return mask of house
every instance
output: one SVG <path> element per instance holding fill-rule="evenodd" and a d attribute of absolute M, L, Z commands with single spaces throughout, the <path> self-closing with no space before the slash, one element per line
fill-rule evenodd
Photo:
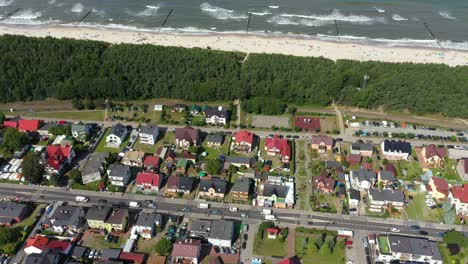
<path fill-rule="evenodd" d="M 86 220 L 89 227 L 93 229 L 102 229 L 106 228 L 105 221 L 111 213 L 112 209 L 110 206 L 100 205 L 92 205 L 88 210 L 86 214 Z"/>
<path fill-rule="evenodd" d="M 326 169 L 331 170 L 337 170 L 341 169 L 341 166 L 339 162 L 331 160 L 327 160 L 326 162 L 325 160 L 325 165 Z"/>
<path fill-rule="evenodd" d="M 124 208 L 114 208 L 108 216 L 106 220 L 104 222 L 104 228 L 109 232 L 114 230 L 120 232 L 125 232 L 127 224 L 129 218 L 129 214 L 128 209 Z"/>
<path fill-rule="evenodd" d="M 235 139 L 234 140 L 234 151 L 241 153 L 249 153 L 253 150 L 254 140 L 254 134 L 250 132 L 243 130 L 241 130 L 234 135 Z"/>
<path fill-rule="evenodd" d="M 111 127 L 109 134 L 106 137 L 106 141 L 108 146 L 113 147 L 119 147 L 125 140 L 127 136 L 128 132 L 127 127 L 119 123 L 117 123 Z"/>
<path fill-rule="evenodd" d="M 46 123 L 40 127 L 37 132 L 43 137 L 49 137 L 53 135 L 49 132 L 51 128 L 53 128 L 59 126 L 55 123 Z"/>
<path fill-rule="evenodd" d="M 66 259 L 66 255 L 60 252 L 60 250 L 51 249 L 47 249 L 39 253 L 33 253 L 25 256 L 24 261 L 21 263 L 28 264 L 63 264 L 65 257 Z"/>
<path fill-rule="evenodd" d="M 199 263 L 202 245 L 200 240 L 194 239 L 185 239 L 179 238 L 174 242 L 172 252 L 171 254 L 172 258 L 172 263 L 186 263 L 197 264 Z"/>
<path fill-rule="evenodd" d="M 44 124 L 43 120 L 39 120 L 33 119 L 29 120 L 25 119 L 19 119 L 17 122 L 17 129 L 21 131 L 38 131 L 40 127 Z"/>
<path fill-rule="evenodd" d="M 267 238 L 270 239 L 276 239 L 280 231 L 279 228 L 267 228 L 266 230 L 267 234 Z"/>
<path fill-rule="evenodd" d="M 350 208 L 357 208 L 359 203 L 361 200 L 361 192 L 358 190 L 354 189 L 350 189 L 349 192 L 349 204 Z"/>
<path fill-rule="evenodd" d="M 188 166 L 188 160 L 183 158 L 179 159 L 178 158 L 176 165 L 176 172 L 183 174 L 185 174 L 187 170 Z"/>
<path fill-rule="evenodd" d="M 232 199 L 246 201 L 250 200 L 249 199 L 252 188 L 252 179 L 250 178 L 244 177 L 240 177 L 238 178 L 237 178 L 231 190 Z"/>
<path fill-rule="evenodd" d="M 64 147 L 57 145 L 50 145 L 46 147 L 46 157 L 47 161 L 46 172 L 49 175 L 56 173 L 57 174 L 62 175 L 67 165 L 71 163 L 75 156 L 75 152 L 71 146 L 64 146 Z"/>
<path fill-rule="evenodd" d="M 225 160 L 224 167 L 227 169 L 231 165 L 236 167 L 240 167 L 244 166 L 247 168 L 251 168 L 255 163 L 255 162 L 254 158 L 247 157 L 233 156 L 227 156 Z"/>
<path fill-rule="evenodd" d="M 140 253 L 126 252 L 124 249 L 123 252 L 119 255 L 119 259 L 125 262 L 125 263 L 142 264 L 145 260 L 145 254 Z M 134 242 L 136 241 L 134 240 L 131 239 L 127 240 L 127 243 Z"/>
<path fill-rule="evenodd" d="M 159 135 L 159 131 L 157 126 L 152 124 L 148 124 L 141 128 L 141 129 L 139 133 L 140 142 L 141 144 L 145 144 L 154 145 L 157 140 Z"/>
<path fill-rule="evenodd" d="M 202 198 L 216 199 L 218 198 L 223 199 L 225 195 L 227 187 L 227 183 L 225 179 L 221 178 L 212 177 L 211 179 L 204 179 L 200 181 L 199 188 L 199 197 Z"/>
<path fill-rule="evenodd" d="M 385 186 L 391 184 L 392 184 L 396 181 L 396 177 L 394 176 L 393 172 L 384 170 L 379 170 L 378 175 L 378 180 L 379 184 L 381 181 L 384 185 Z"/>
<path fill-rule="evenodd" d="M 449 191 L 449 187 L 447 182 L 444 178 L 438 177 L 432 177 L 428 184 L 430 188 L 429 188 L 433 198 L 440 201 L 446 199 L 448 195 Z"/>
<path fill-rule="evenodd" d="M 131 176 L 131 171 L 130 167 L 126 165 L 116 164 L 112 164 L 108 167 L 107 171 L 108 177 L 112 185 L 119 186 L 126 186 L 128 183 Z"/>
<path fill-rule="evenodd" d="M 187 160 L 188 162 L 193 164 L 196 163 L 197 159 L 197 155 L 193 154 L 191 154 L 191 153 L 187 151 L 182 151 L 184 152 L 180 153 L 179 158 L 181 158 Z"/>
<path fill-rule="evenodd" d="M 388 163 L 390 164 L 387 164 L 384 168 L 385 171 L 389 171 L 392 172 L 393 176 L 396 178 L 398 176 L 398 172 L 397 172 L 396 168 L 393 163 Z"/>
<path fill-rule="evenodd" d="M 228 111 L 219 106 L 218 108 L 207 109 L 205 112 L 205 121 L 207 124 L 214 125 L 221 125 L 223 126 L 227 124 L 228 117 Z"/>
<path fill-rule="evenodd" d="M 382 153 L 384 158 L 390 160 L 407 160 L 408 158 L 411 154 L 411 145 L 409 142 L 390 140 L 386 140 L 381 143 L 381 147 Z"/>
<path fill-rule="evenodd" d="M 159 104 L 155 104 L 153 109 L 155 110 L 153 111 L 163 111 L 163 105 Z"/>
<path fill-rule="evenodd" d="M 321 129 L 320 122 L 320 118 L 312 117 L 296 117 L 294 121 L 294 127 L 298 128 L 304 131 L 307 131 L 312 132 L 310 131 L 319 132 Z"/>
<path fill-rule="evenodd" d="M 187 126 L 183 128 L 176 128 L 175 131 L 175 145 L 182 148 L 187 148 L 194 145 L 198 147 L 200 140 L 200 133 L 199 129 L 193 128 L 189 126 Z"/>
<path fill-rule="evenodd" d="M 56 232 L 61 233 L 67 230 L 74 232 L 78 232 L 82 226 L 84 221 L 85 213 L 83 207 L 64 205 L 56 206 L 52 211 L 50 216 L 45 219 L 43 226 L 48 228 L 52 228 Z"/>
<path fill-rule="evenodd" d="M 315 176 L 313 180 L 313 185 L 314 189 L 318 191 L 319 193 L 328 194 L 332 194 L 334 190 L 335 184 L 335 179 L 332 177 Z"/>
<path fill-rule="evenodd" d="M 372 143 L 365 143 L 361 141 L 356 141 L 358 142 L 352 143 L 350 153 L 353 154 L 358 154 L 363 157 L 372 157 L 373 151 L 374 148 Z"/>
<path fill-rule="evenodd" d="M 190 236 L 204 239 L 208 238 L 211 229 L 212 221 L 210 220 L 197 219 L 193 219 L 191 223 L 190 232 Z"/>
<path fill-rule="evenodd" d="M 158 192 L 161 186 L 163 178 L 163 176 L 159 174 L 148 172 L 139 172 L 136 178 L 136 184 L 137 188 L 139 191 L 150 192 Z"/>
<path fill-rule="evenodd" d="M 458 161 L 456 169 L 460 177 L 463 181 L 468 181 L 468 158 L 463 158 Z"/>
<path fill-rule="evenodd" d="M 192 191 L 193 187 L 193 178 L 185 176 L 177 176 L 173 175 L 168 178 L 166 186 L 166 192 L 165 190 L 166 195 L 176 195 L 180 193 L 183 194 L 188 194 Z"/>
<path fill-rule="evenodd" d="M 429 167 L 436 168 L 440 168 L 444 167 L 444 160 L 447 155 L 446 149 L 443 147 L 437 147 L 435 144 L 431 144 L 426 146 L 421 149 L 421 155 L 425 164 Z"/>
<path fill-rule="evenodd" d="M 72 246 L 71 242 L 66 241 L 54 240 L 50 240 L 46 248 L 46 250 L 56 250 L 60 251 L 60 252 L 68 255 L 71 250 Z"/>
<path fill-rule="evenodd" d="M 361 154 L 350 154 L 349 156 L 348 154 L 347 160 L 350 166 L 351 165 L 356 165 L 361 163 L 361 158 L 363 158 L 359 155 Z"/>
<path fill-rule="evenodd" d="M 0 225 L 3 226 L 11 226 L 15 224 L 19 223 L 29 216 L 31 212 L 30 207 L 26 204 L 22 204 L 9 201 L 0 201 Z"/>
<path fill-rule="evenodd" d="M 137 234 L 138 234 L 142 237 L 148 239 L 152 239 L 154 236 L 156 231 L 156 227 L 158 226 L 162 226 L 162 215 L 155 212 L 146 212 L 142 211 L 138 214 L 138 218 L 134 226 L 135 229 Z"/>
<path fill-rule="evenodd" d="M 123 158 L 122 160 L 122 164 L 133 167 L 142 167 L 145 155 L 145 152 L 141 151 L 132 151 L 130 150 L 125 153 Z"/>
<path fill-rule="evenodd" d="M 184 104 L 175 104 L 172 108 L 171 112 L 183 112 L 185 111 L 187 106 Z"/>
<path fill-rule="evenodd" d="M 192 115 L 196 115 L 200 114 L 201 110 L 201 107 L 195 104 L 191 106 L 189 110 Z"/>
<path fill-rule="evenodd" d="M 75 246 L 71 252 L 71 254 L 70 255 L 73 260 L 78 261 L 82 260 L 84 258 L 88 256 L 85 253 L 87 252 L 87 248 L 82 246 Z"/>
<path fill-rule="evenodd" d="M 288 140 L 284 138 L 280 138 L 277 134 L 272 137 L 267 137 L 265 143 L 265 150 L 267 151 L 267 155 L 274 156 L 278 155 L 281 157 L 281 161 L 284 163 L 288 163 L 290 161 L 291 157 L 291 146 L 288 141 Z"/>
<path fill-rule="evenodd" d="M 388 189 L 379 190 L 381 189 L 370 188 L 369 191 L 369 210 L 372 211 L 382 212 L 384 210 L 391 207 L 397 210 L 402 210 L 405 205 L 405 200 L 404 193 L 398 190 Z"/>
<path fill-rule="evenodd" d="M 40 236 L 36 235 L 27 239 L 24 251 L 27 255 L 34 254 L 40 254 L 45 250 L 47 249 L 47 246 L 49 242 L 48 238 L 44 236 Z"/>
<path fill-rule="evenodd" d="M 210 147 L 220 147 L 224 142 L 224 137 L 223 135 L 219 133 L 214 133 L 216 134 L 209 134 L 206 139 L 207 145 Z"/>
<path fill-rule="evenodd" d="M 208 238 L 208 242 L 213 245 L 215 246 L 224 247 L 231 247 L 233 242 L 234 238 L 235 227 L 234 222 L 227 220 L 213 220 L 211 225 L 210 232 Z"/>
<path fill-rule="evenodd" d="M 324 153 L 327 151 L 331 150 L 334 144 L 334 139 L 330 137 L 321 135 L 317 136 L 312 136 L 312 143 L 311 145 L 312 149 L 317 150 L 318 153 Z"/>
<path fill-rule="evenodd" d="M 107 159 L 110 153 L 105 152 L 99 153 L 101 152 L 93 152 L 88 158 L 80 169 L 82 181 L 83 184 L 87 184 L 101 180 L 102 176 L 105 172 L 105 166 L 107 163 Z"/>
<path fill-rule="evenodd" d="M 285 182 L 283 183 L 269 183 L 259 184 L 259 187 L 257 191 L 257 197 L 256 202 L 258 206 L 262 207 L 266 207 L 285 208 L 294 206 L 294 182 Z"/>
<path fill-rule="evenodd" d="M 86 136 L 90 135 L 92 129 L 91 125 L 87 124 L 73 124 L 71 127 L 71 132 L 73 137 L 77 139 L 85 139 L 86 137 Z"/>
<path fill-rule="evenodd" d="M 150 171 L 157 172 L 159 169 L 161 162 L 161 158 L 158 156 L 153 156 L 150 155 L 146 156 L 143 162 L 143 169 L 146 171 Z"/>
<path fill-rule="evenodd" d="M 449 194 L 448 199 L 448 201 L 452 206 L 455 210 L 457 215 L 465 219 L 468 215 L 468 184 L 465 183 L 463 186 L 457 186 L 453 188 Z"/>
<path fill-rule="evenodd" d="M 358 170 L 354 170 L 350 172 L 351 186 L 356 189 L 362 190 L 363 189 L 370 189 L 376 181 L 377 178 L 375 173 L 372 171 L 361 168 Z"/>
<path fill-rule="evenodd" d="M 422 237 L 412 237 L 401 235 L 389 234 L 385 236 L 381 234 L 376 241 L 379 243 L 377 254 L 375 256 L 375 261 L 387 263 L 419 263 L 442 264 L 443 260 L 436 241 L 428 241 L 428 238 Z M 381 253 L 384 252 L 389 251 L 388 254 Z M 381 250 L 381 248 L 385 248 L 385 251 Z M 385 243 L 385 245 L 380 245 L 381 243 Z"/>

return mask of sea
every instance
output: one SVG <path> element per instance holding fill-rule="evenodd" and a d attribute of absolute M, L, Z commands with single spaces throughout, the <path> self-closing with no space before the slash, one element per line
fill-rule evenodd
<path fill-rule="evenodd" d="M 178 34 L 254 34 L 272 36 L 284 36 L 335 41 L 354 42 L 392 46 L 410 46 L 439 47 L 450 49 L 468 50 L 468 0 L 270 0 L 174 0 L 166 1 L 144 0 L 0 0 L 0 25 L 36 26 L 57 25 L 90 27 Z"/>

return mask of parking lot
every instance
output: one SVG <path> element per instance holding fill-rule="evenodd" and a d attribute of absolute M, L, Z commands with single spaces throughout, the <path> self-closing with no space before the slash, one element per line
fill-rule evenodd
<path fill-rule="evenodd" d="M 289 128 L 290 127 L 289 122 L 290 117 L 283 116 L 279 116 L 259 115 L 253 115 L 252 120 L 252 126 L 260 128 L 271 128 L 272 126 Z"/>

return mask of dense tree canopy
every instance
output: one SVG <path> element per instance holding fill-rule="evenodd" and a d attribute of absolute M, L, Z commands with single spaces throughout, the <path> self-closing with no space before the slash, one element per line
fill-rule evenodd
<path fill-rule="evenodd" d="M 247 60 L 242 63 L 245 54 L 233 52 L 129 44 L 113 45 L 100 42 L 49 38 L 41 39 L 7 35 L 0 38 L 0 102 L 51 98 L 72 99 L 76 108 L 90 108 L 101 107 L 103 99 L 126 100 L 156 98 L 176 98 L 195 101 L 202 101 L 262 98 L 276 99 L 282 103 L 326 105 L 334 101 L 343 104 L 368 108 L 382 107 L 392 110 L 409 110 L 419 114 L 440 113 L 450 116 L 468 117 L 468 66 L 451 67 L 444 65 L 424 64 L 368 62 L 341 60 L 334 62 L 330 59 L 266 54 L 250 54 Z M 370 78 L 364 82 L 365 74 Z"/>
<path fill-rule="evenodd" d="M 28 152 L 30 153 L 27 153 L 23 160 L 22 167 L 23 176 L 24 176 L 26 180 L 34 184 L 39 184 L 43 181 L 44 167 L 40 162 L 41 161 L 41 157 L 36 154 L 32 152 Z"/>

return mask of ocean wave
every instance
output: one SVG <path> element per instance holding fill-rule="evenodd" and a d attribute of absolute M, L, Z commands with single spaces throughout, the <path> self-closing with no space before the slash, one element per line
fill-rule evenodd
<path fill-rule="evenodd" d="M 157 14 L 160 7 L 158 6 L 151 5 L 147 5 L 145 10 L 142 11 L 135 14 L 137 16 L 153 16 Z"/>
<path fill-rule="evenodd" d="M 448 11 L 439 11 L 439 15 L 444 18 L 452 20 L 456 19 L 456 17 L 452 16 L 452 14 Z"/>
<path fill-rule="evenodd" d="M 380 13 L 385 13 L 385 10 L 377 7 L 374 7 L 375 10 Z"/>
<path fill-rule="evenodd" d="M 276 6 L 270 5 L 272 6 L 268 6 L 269 8 L 274 9 L 278 9 L 279 7 L 280 6 Z"/>
<path fill-rule="evenodd" d="M 84 8 L 83 4 L 79 3 L 75 3 L 71 9 L 71 12 L 78 13 L 79 13 L 83 12 Z"/>
<path fill-rule="evenodd" d="M 267 20 L 268 23 L 272 23 L 280 25 L 299 25 L 299 23 L 290 18 L 286 17 L 278 16 L 280 15 L 276 15 Z"/>
<path fill-rule="evenodd" d="M 260 16 L 271 15 L 272 13 L 268 11 L 264 11 L 260 12 L 248 12 L 254 15 Z"/>
<path fill-rule="evenodd" d="M 398 21 L 407 21 L 408 19 L 397 14 L 393 14 L 392 17 L 393 20 Z"/>
<path fill-rule="evenodd" d="M 13 0 L 0 0 L 0 7 L 4 7 L 8 6 L 15 1 Z"/>
<path fill-rule="evenodd" d="M 216 6 L 210 4 L 206 2 L 205 2 L 200 5 L 200 9 L 204 12 L 208 14 L 210 16 L 216 19 L 223 20 L 231 19 L 236 20 L 244 19 L 249 18 L 245 15 L 241 14 L 235 12 L 235 11 Z"/>
<path fill-rule="evenodd" d="M 338 21 L 347 22 L 355 24 L 364 24 L 369 25 L 377 22 L 381 23 L 385 23 L 385 17 L 370 17 L 362 15 L 358 15 L 350 14 L 348 15 L 342 14 L 339 10 L 335 9 L 329 14 L 325 15 L 311 14 L 313 15 L 290 14 L 285 13 L 280 15 L 284 17 L 296 17 L 301 18 L 321 20 L 328 21 L 334 21 L 334 20 Z"/>
<path fill-rule="evenodd" d="M 27 9 L 20 11 L 17 13 L 12 15 L 6 19 L 0 22 L 0 23 L 7 24 L 29 25 L 37 25 L 54 22 L 52 20 L 46 21 L 37 21 L 37 19 L 41 17 L 43 13 L 39 12 L 34 12 L 34 11 L 30 9 Z"/>
<path fill-rule="evenodd" d="M 97 15 L 102 17 L 105 16 L 106 13 L 104 9 L 100 10 L 93 8 L 92 10 L 93 14 Z"/>
<path fill-rule="evenodd" d="M 329 20 L 321 20 L 304 18 L 290 17 L 286 17 L 279 15 L 275 15 L 266 22 L 281 25 L 299 25 L 313 27 L 319 27 L 329 25 L 334 23 L 333 21 Z"/>
<path fill-rule="evenodd" d="M 56 2 L 56 0 L 49 0 L 48 3 L 49 4 L 55 4 Z"/>

